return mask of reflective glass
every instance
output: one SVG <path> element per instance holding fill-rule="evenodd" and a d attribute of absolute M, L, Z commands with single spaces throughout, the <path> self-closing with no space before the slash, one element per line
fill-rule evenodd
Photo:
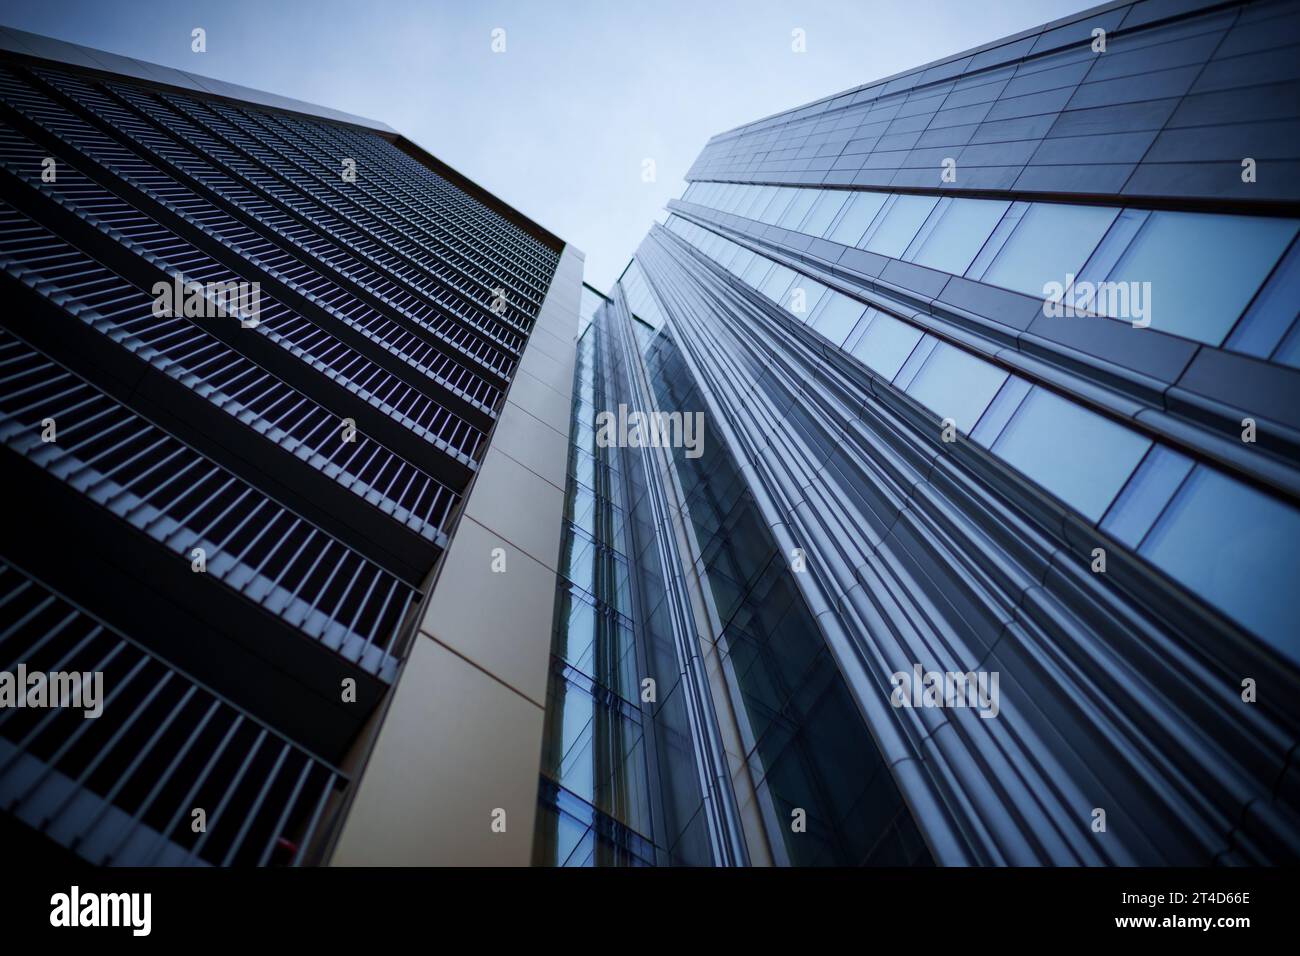
<path fill-rule="evenodd" d="M 866 241 L 865 248 L 869 251 L 894 258 L 900 257 L 938 201 L 938 197 L 900 195 Z"/>
<path fill-rule="evenodd" d="M 1065 283 L 1067 274 L 1077 274 L 1116 216 L 1118 210 L 1107 207 L 1074 206 L 1050 203 L 1033 203 L 983 276 L 982 281 L 1041 298 L 1046 284 L 1052 282 Z"/>
<path fill-rule="evenodd" d="M 1147 301 L 1152 328 L 1216 346 L 1223 340 L 1297 232 L 1295 220 L 1155 210 L 1109 276 L 1107 281 L 1150 283 Z"/>
<path fill-rule="evenodd" d="M 888 380 L 893 380 L 923 335 L 921 331 L 887 314 L 877 312 L 853 348 L 851 353 L 871 369 Z"/>
<path fill-rule="evenodd" d="M 828 293 L 827 287 L 805 276 L 799 275 L 786 292 L 782 301 L 784 307 L 802 321 L 807 321 L 812 316 L 824 295 Z"/>
<path fill-rule="evenodd" d="M 844 205 L 849 195 L 846 191 L 838 190 L 825 190 L 821 195 L 799 228 L 801 232 L 815 236 L 821 236 L 824 231 L 834 219 Z"/>
<path fill-rule="evenodd" d="M 1293 241 L 1291 249 L 1269 278 L 1230 337 L 1226 347 L 1262 358 L 1270 357 L 1300 313 L 1300 242 Z"/>
<path fill-rule="evenodd" d="M 1006 371 L 947 343 L 939 342 L 918 373 L 906 388 L 907 393 L 935 412 L 941 418 L 952 418 L 961 432 L 969 432 L 988 406 L 1007 377 Z"/>
<path fill-rule="evenodd" d="M 809 188 L 796 190 L 797 194 L 777 221 L 777 225 L 792 230 L 797 229 L 812 206 L 818 199 L 821 191 Z"/>
<path fill-rule="evenodd" d="M 837 345 L 841 345 L 859 320 L 866 308 L 864 304 L 837 292 L 832 292 L 828 295 L 825 303 L 813 321 L 813 326 L 818 332 Z"/>
<path fill-rule="evenodd" d="M 1039 387 L 1034 387 L 992 447 L 994 453 L 1092 521 L 1098 520 L 1151 445 L 1149 440 L 1099 415 Z"/>
<path fill-rule="evenodd" d="M 776 265 L 763 282 L 758 286 L 758 290 L 769 298 L 780 301 L 785 291 L 789 288 L 796 276 L 794 271 L 782 265 Z"/>
<path fill-rule="evenodd" d="M 1300 512 L 1261 492 L 1202 465 L 1195 469 L 1143 544 L 1139 552 L 1198 595 L 1226 611 L 1231 616 L 1294 660 L 1300 660 L 1300 629 L 1297 625 L 1296 583 L 1300 580 Z"/>
<path fill-rule="evenodd" d="M 939 221 L 911 260 L 917 264 L 957 275 L 963 275 L 1011 204 L 1004 201 L 955 198 L 950 204 Z"/>
<path fill-rule="evenodd" d="M 848 246 L 855 246 L 889 197 L 889 194 L 873 192 L 856 192 L 843 211 L 839 220 L 825 237 L 831 241 Z"/>
<path fill-rule="evenodd" d="M 1164 446 L 1156 445 L 1151 450 L 1107 513 L 1100 528 L 1131 548 L 1137 547 L 1194 465 L 1192 460 Z"/>

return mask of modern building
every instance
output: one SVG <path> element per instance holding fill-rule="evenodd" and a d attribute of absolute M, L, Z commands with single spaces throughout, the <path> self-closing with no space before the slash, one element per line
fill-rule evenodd
<path fill-rule="evenodd" d="M 1109 4 L 714 136 L 690 170 L 688 189 L 651 233 L 579 339 L 564 557 L 536 860 L 548 863 L 1207 865 L 1293 863 L 1300 857 L 1300 322 L 1300 12 L 1293 3 L 1147 0 Z M 668 441 L 599 434 L 619 405 L 666 426 L 703 412 L 703 432 Z M 657 681 L 654 703 L 640 696 L 645 676 Z"/>
<path fill-rule="evenodd" d="M 682 865 L 1217 865 L 1300 861 L 1300 170 L 1300 13 L 1291 2 L 1115 2 L 714 136 L 612 290 L 582 285 L 582 255 L 397 134 L 371 121 L 12 31 L 0 31 L 0 256 L 7 299 L 0 352 L 0 453 L 15 513 L 0 539 L 0 668 L 104 674 L 103 715 L 89 720 L 71 708 L 0 708 L 0 837 L 98 863 Z"/>
<path fill-rule="evenodd" d="M 56 856 L 70 852 L 97 864 L 527 863 L 531 857 L 583 255 L 384 125 L 198 76 L 5 29 L 0 35 L 0 263 L 5 301 L 0 342 L 0 458 L 8 504 L 1 547 L 0 696 L 0 840 Z M 71 675 L 77 691 L 93 695 L 93 674 L 101 675 L 100 715 L 53 705 L 31 675 Z"/>

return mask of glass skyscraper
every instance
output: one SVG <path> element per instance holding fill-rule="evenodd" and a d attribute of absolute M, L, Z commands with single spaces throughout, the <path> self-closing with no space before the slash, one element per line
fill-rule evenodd
<path fill-rule="evenodd" d="M 0 675 L 49 675 L 43 692 L 0 700 L 0 833 L 28 851 L 104 864 L 686 866 L 1225 865 L 1300 861 L 1300 57 L 1300 14 L 1282 0 L 1114 2 L 713 136 L 611 290 L 582 284 L 583 254 L 383 124 L 138 61 L 0 29 L 0 266 L 7 306 L 0 331 L 0 451 L 12 514 L 0 541 Z"/>
<path fill-rule="evenodd" d="M 557 622 L 537 861 L 551 863 L 1204 865 L 1295 862 L 1299 853 L 1300 509 L 1300 278 L 1296 13 L 1290 4 L 1160 2 L 1115 3 L 713 136 L 689 172 L 687 190 L 653 229 L 578 341 L 563 594 L 573 595 Z M 598 447 L 600 415 L 622 404 L 649 415 L 704 413 L 702 455 L 680 447 Z M 638 703 L 635 675 L 656 679 L 657 700 Z"/>

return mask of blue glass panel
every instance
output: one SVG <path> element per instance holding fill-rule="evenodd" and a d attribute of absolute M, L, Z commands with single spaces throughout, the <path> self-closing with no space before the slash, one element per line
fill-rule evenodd
<path fill-rule="evenodd" d="M 835 218 L 849 197 L 849 193 L 842 190 L 825 190 L 821 195 L 802 223 L 799 228 L 801 232 L 819 237 Z"/>
<path fill-rule="evenodd" d="M 866 308 L 863 303 L 836 292 L 831 292 L 822 308 L 815 318 L 813 326 L 818 332 L 837 345 L 842 344 L 859 320 Z"/>
<path fill-rule="evenodd" d="M 740 278 L 751 286 L 757 287 L 772 269 L 774 264 L 757 254 Z"/>
<path fill-rule="evenodd" d="M 749 217 L 773 225 L 783 213 L 797 193 L 796 189 L 789 187 L 776 188 L 770 195 L 768 202 L 755 208 Z"/>
<path fill-rule="evenodd" d="M 867 240 L 865 248 L 869 251 L 894 258 L 900 257 L 938 201 L 937 197 L 925 196 L 899 195 L 891 208 Z"/>
<path fill-rule="evenodd" d="M 1239 483 L 1201 464 L 1194 470 L 1139 551 L 1201 598 L 1215 605 L 1295 661 L 1300 660 L 1300 604 L 1296 584 L 1300 579 L 1300 512 L 1259 491 Z"/>
<path fill-rule="evenodd" d="M 1008 376 L 1005 371 L 967 352 L 940 341 L 906 389 L 907 393 L 931 410 L 942 419 L 952 418 L 959 430 L 969 433 Z"/>
<path fill-rule="evenodd" d="M 1052 282 L 1065 283 L 1067 275 L 1076 275 L 1117 215 L 1117 209 L 1033 202 L 984 275 L 982 281 L 1041 298 L 1046 284 Z"/>
<path fill-rule="evenodd" d="M 1150 215 L 1150 210 L 1132 209 L 1123 209 L 1092 254 L 1076 280 L 1082 282 L 1102 282 L 1112 270 Z"/>
<path fill-rule="evenodd" d="M 871 192 L 856 192 L 843 211 L 838 221 L 825 237 L 831 241 L 848 246 L 856 246 L 859 241 L 888 198 L 890 194 Z"/>
<path fill-rule="evenodd" d="M 790 287 L 796 276 L 795 271 L 781 265 L 776 265 L 766 278 L 758 287 L 758 291 L 768 297 L 777 301 L 781 301 L 784 293 Z"/>
<path fill-rule="evenodd" d="M 807 188 L 797 190 L 794 198 L 777 221 L 777 225 L 792 230 L 796 230 L 812 206 L 820 196 L 820 190 Z"/>
<path fill-rule="evenodd" d="M 1151 445 L 1149 440 L 1099 415 L 1036 386 L 1031 391 L 992 448 L 994 453 L 1092 521 L 1099 519 Z"/>
<path fill-rule="evenodd" d="M 963 275 L 1011 204 L 1005 201 L 955 198 L 934 228 L 911 259 L 914 263 L 958 275 Z"/>
<path fill-rule="evenodd" d="M 1164 446 L 1156 445 L 1151 450 L 1110 509 L 1101 525 L 1103 530 L 1131 548 L 1136 548 L 1192 468 L 1194 461 Z"/>
<path fill-rule="evenodd" d="M 1220 345 L 1294 236 L 1298 224 L 1293 220 L 1166 211 L 1155 211 L 1110 275 L 1108 281 L 1151 283 L 1147 300 L 1152 328 L 1213 345 Z"/>
<path fill-rule="evenodd" d="M 972 439 L 987 448 L 995 442 L 1032 387 L 1027 381 L 1012 375 L 1006 381 L 986 410 L 970 434 Z"/>
<path fill-rule="evenodd" d="M 1291 242 L 1291 249 L 1278 265 L 1251 304 L 1227 341 L 1229 349 L 1265 359 L 1270 357 L 1300 314 L 1300 242 Z"/>
<path fill-rule="evenodd" d="M 1227 348 L 1261 358 L 1269 358 L 1292 327 L 1300 311 L 1300 241 L 1293 241 L 1291 249 L 1269 278 L 1228 340 Z"/>
<path fill-rule="evenodd" d="M 983 277 L 988 268 L 1006 243 L 1031 204 L 1021 201 L 1012 203 L 1003 218 L 998 224 L 964 275 L 974 280 L 983 281 Z"/>
<path fill-rule="evenodd" d="M 876 311 L 869 325 L 855 344 L 851 353 L 876 373 L 891 381 L 902 367 L 922 337 L 922 332 L 890 315 Z"/>
<path fill-rule="evenodd" d="M 829 292 L 826 286 L 803 275 L 798 275 L 782 299 L 782 305 L 804 323 L 812 316 L 823 299 Z"/>

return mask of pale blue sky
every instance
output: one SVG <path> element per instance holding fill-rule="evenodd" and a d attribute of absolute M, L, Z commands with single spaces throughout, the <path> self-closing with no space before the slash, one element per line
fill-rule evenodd
<path fill-rule="evenodd" d="M 824 2 L 817 0 L 594 0 L 459 0 L 318 0 L 295 3 L 272 0 L 82 0 L 6 0 L 0 23 L 192 71 L 382 120 L 586 253 L 588 282 L 607 290 L 664 204 L 682 191 L 681 178 L 711 135 L 754 119 L 966 49 L 1090 6 L 1085 0 L 887 0 Z M 207 53 L 190 52 L 190 31 L 197 25 L 207 30 Z M 493 54 L 490 37 L 494 28 L 506 30 L 506 53 Z M 791 30 L 806 30 L 807 53 L 791 52 Z M 655 159 L 658 180 L 642 182 L 643 159 Z"/>

